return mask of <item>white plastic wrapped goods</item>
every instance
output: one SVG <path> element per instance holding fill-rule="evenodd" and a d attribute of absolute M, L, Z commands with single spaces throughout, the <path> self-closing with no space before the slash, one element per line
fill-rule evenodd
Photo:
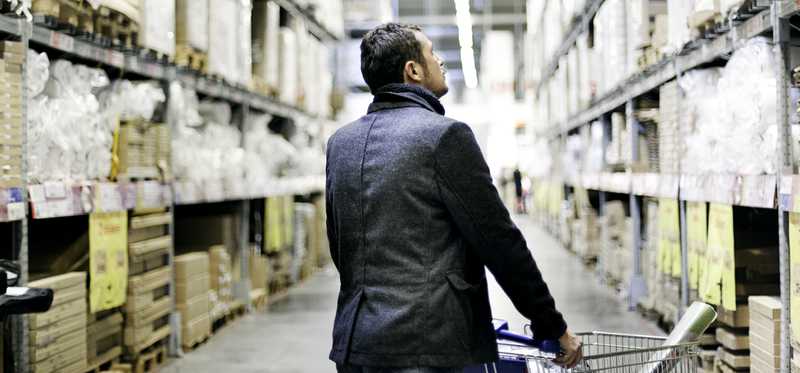
<path fill-rule="evenodd" d="M 174 56 L 175 52 L 175 18 L 176 12 L 175 5 L 175 1 L 153 0 L 140 0 L 140 8 L 142 17 L 138 39 L 141 46 L 145 48 L 151 49 L 169 56 Z"/>
<path fill-rule="evenodd" d="M 27 79 L 27 91 L 28 97 L 34 97 L 41 93 L 44 89 L 49 77 L 49 71 L 50 63 L 46 53 L 40 53 L 38 54 L 31 50 L 28 50 L 27 55 L 26 75 Z"/>
<path fill-rule="evenodd" d="M 691 30 L 688 24 L 688 17 L 692 10 L 692 0 L 667 0 L 668 28 L 668 44 L 665 53 L 670 53 L 680 51 L 686 43 L 691 40 Z"/>
<path fill-rule="evenodd" d="M 112 121 L 117 119 L 124 120 L 142 119 L 146 121 L 151 121 L 158 106 L 166 101 L 166 96 L 162 88 L 155 82 L 140 82 L 134 83 L 127 80 L 117 80 L 109 88 L 98 93 L 98 99 L 100 100 L 102 112 Z"/>
<path fill-rule="evenodd" d="M 233 82 L 239 82 L 238 48 L 240 40 L 237 40 L 238 30 L 236 23 L 238 19 L 238 6 L 236 0 L 209 0 L 209 9 L 213 9 L 213 14 L 209 18 L 209 30 L 208 69 L 211 74 L 215 74 L 221 76 L 227 80 Z M 249 43 L 250 39 L 248 36 L 247 40 Z"/>
<path fill-rule="evenodd" d="M 600 54 L 599 61 L 602 61 L 602 84 L 599 88 L 600 96 L 614 89 L 627 77 L 628 70 L 627 35 L 626 6 L 623 0 L 607 0 L 600 8 L 594 20 L 596 39 L 600 43 L 593 48 Z"/>
<path fill-rule="evenodd" d="M 692 11 L 688 18 L 689 26 L 696 27 L 701 25 L 719 14 L 720 10 L 720 0 L 694 0 L 693 4 Z"/>
<path fill-rule="evenodd" d="M 206 52 L 208 49 L 208 41 L 209 31 L 208 27 L 209 13 L 209 7 L 208 0 L 176 0 L 176 42 L 179 44 L 185 44 L 201 52 Z"/>
<path fill-rule="evenodd" d="M 603 125 L 600 121 L 592 123 L 590 133 L 590 142 L 583 166 L 583 171 L 591 173 L 596 173 L 602 171 L 604 165 L 603 152 L 604 154 Z"/>
<path fill-rule="evenodd" d="M 744 0 L 719 0 L 719 9 L 720 11 L 723 15 L 735 10 L 743 3 L 744 3 Z"/>
<path fill-rule="evenodd" d="M 269 87 L 276 88 L 279 82 L 279 39 L 280 17 L 280 8 L 278 4 L 270 1 L 256 1 L 253 5 L 253 60 L 254 74 L 263 79 Z"/>
<path fill-rule="evenodd" d="M 237 33 L 236 37 L 237 45 L 237 63 L 238 77 L 237 82 L 246 87 L 250 87 L 252 83 L 252 43 L 251 39 L 252 29 L 252 5 L 251 0 L 239 0 L 237 14 Z"/>
<path fill-rule="evenodd" d="M 45 73 L 50 76 L 45 89 L 35 96 L 29 96 L 28 135 L 28 175 L 30 183 L 39 183 L 47 181 L 70 181 L 103 180 L 109 175 L 111 164 L 111 147 L 113 139 L 114 122 L 101 112 L 99 103 L 94 93 L 98 89 L 109 85 L 109 80 L 103 71 L 61 60 L 55 62 L 47 69 L 46 57 L 39 54 L 36 58 L 37 63 L 28 64 L 28 75 Z M 39 82 L 33 93 L 43 85 Z"/>
<path fill-rule="evenodd" d="M 100 5 L 109 8 L 122 14 L 129 18 L 134 22 L 141 25 L 142 20 L 140 7 L 140 0 L 99 0 Z"/>
<path fill-rule="evenodd" d="M 692 174 L 715 173 L 728 173 L 744 175 L 775 173 L 777 157 L 774 151 L 778 138 L 777 123 L 775 65 L 771 48 L 765 38 L 756 38 L 749 41 L 734 53 L 725 68 L 721 70 L 718 81 L 714 81 L 714 70 L 697 71 L 687 74 L 678 82 L 685 93 L 685 100 L 689 105 L 688 131 L 685 156 L 682 163 L 684 173 Z"/>
<path fill-rule="evenodd" d="M 286 27 L 282 27 L 279 32 L 280 36 L 280 77 L 279 92 L 281 101 L 290 104 L 296 104 L 298 95 L 298 78 L 297 43 L 297 39 L 293 30 Z"/>
<path fill-rule="evenodd" d="M 577 40 L 577 57 L 579 81 L 578 90 L 578 107 L 580 111 L 587 108 L 592 97 L 593 85 L 593 80 L 594 78 L 591 73 L 592 62 L 590 59 L 590 51 L 588 45 L 588 33 L 582 33 Z"/>

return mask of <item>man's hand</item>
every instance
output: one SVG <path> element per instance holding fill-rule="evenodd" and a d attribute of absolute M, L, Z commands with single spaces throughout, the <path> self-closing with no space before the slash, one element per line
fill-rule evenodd
<path fill-rule="evenodd" d="M 574 335 L 568 330 L 558 339 L 563 353 L 554 362 L 565 368 L 572 368 L 578 364 L 583 358 L 582 349 L 582 343 L 579 338 Z"/>

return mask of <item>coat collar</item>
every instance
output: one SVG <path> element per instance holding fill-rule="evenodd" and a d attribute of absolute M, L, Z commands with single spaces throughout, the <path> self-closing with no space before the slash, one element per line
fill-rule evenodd
<path fill-rule="evenodd" d="M 416 85 L 396 83 L 392 83 L 379 88 L 374 95 L 374 99 L 367 112 L 372 113 L 376 111 L 388 109 L 415 106 L 423 108 L 441 115 L 445 115 L 445 109 L 435 95 L 424 87 Z"/>

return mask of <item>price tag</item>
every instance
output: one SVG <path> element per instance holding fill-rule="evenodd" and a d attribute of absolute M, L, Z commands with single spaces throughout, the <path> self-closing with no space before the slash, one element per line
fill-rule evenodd
<path fill-rule="evenodd" d="M 676 277 L 680 277 L 682 268 L 681 263 L 680 232 L 679 223 L 678 200 L 667 198 L 659 198 L 659 250 L 660 266 L 661 272 Z"/>
<path fill-rule="evenodd" d="M 50 45 L 54 48 L 67 52 L 72 53 L 74 50 L 74 39 L 68 35 L 53 31 L 50 34 Z"/>
<path fill-rule="evenodd" d="M 106 50 L 106 62 L 111 65 L 117 67 L 121 68 L 124 66 L 125 62 L 124 56 L 121 52 L 113 50 Z"/>
<path fill-rule="evenodd" d="M 735 291 L 733 217 L 733 210 L 731 205 L 712 203 L 709 208 L 708 242 L 707 251 L 707 269 L 704 282 L 705 288 L 701 295 L 706 302 L 720 305 L 729 310 L 735 310 Z"/>
<path fill-rule="evenodd" d="M 689 285 L 692 290 L 704 289 L 705 287 L 700 285 L 700 279 L 704 278 L 705 269 L 707 265 L 706 261 L 707 235 L 707 206 L 705 202 L 687 202 L 687 239 L 689 274 Z"/>
<path fill-rule="evenodd" d="M 29 197 L 32 203 L 42 202 L 46 200 L 44 186 L 40 184 L 35 185 L 29 185 L 28 190 Z"/>
<path fill-rule="evenodd" d="M 45 182 L 44 186 L 45 198 L 48 199 L 61 199 L 66 198 L 67 192 L 67 188 L 65 184 L 61 182 Z"/>
<path fill-rule="evenodd" d="M 789 234 L 790 264 L 791 268 L 790 287 L 790 311 L 792 334 L 793 340 L 800 340 L 800 213 L 789 212 Z"/>
<path fill-rule="evenodd" d="M 128 263 L 127 240 L 128 228 L 126 211 L 106 213 L 90 213 L 89 224 L 90 255 L 89 259 L 90 275 L 90 312 L 96 312 L 109 309 L 123 305 L 126 300 L 128 277 Z"/>
<path fill-rule="evenodd" d="M 7 215 L 9 221 L 16 220 L 21 220 L 25 218 L 25 205 L 21 202 L 16 202 L 7 204 Z"/>

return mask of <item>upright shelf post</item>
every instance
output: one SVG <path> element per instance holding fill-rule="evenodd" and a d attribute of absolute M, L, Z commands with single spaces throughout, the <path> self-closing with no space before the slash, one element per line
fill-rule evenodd
<path fill-rule="evenodd" d="M 787 75 L 789 69 L 787 47 L 790 36 L 788 21 L 780 16 L 780 2 L 774 1 L 770 7 L 775 59 L 777 64 L 776 68 L 777 104 L 777 124 L 779 132 L 779 141 L 777 154 L 778 165 L 777 169 L 779 181 L 787 169 L 793 174 L 793 160 L 791 154 L 791 137 L 788 108 L 789 86 Z M 790 318 L 791 306 L 790 257 L 787 239 L 788 225 L 787 213 L 780 202 L 778 208 L 780 283 L 780 295 L 782 307 L 781 318 L 781 373 L 787 373 L 791 371 L 791 337 Z"/>
<path fill-rule="evenodd" d="M 631 225 L 632 243 L 631 248 L 633 252 L 632 258 L 633 262 L 629 287 L 629 309 L 635 309 L 638 303 L 640 298 L 647 296 L 647 287 L 642 273 L 641 260 L 642 241 L 641 230 L 641 208 L 638 197 L 632 191 L 629 195 L 629 206 L 631 218 Z M 633 166 L 639 159 L 639 124 L 635 115 L 635 101 L 633 99 L 626 101 L 625 110 L 626 120 L 629 137 L 630 161 Z"/>

